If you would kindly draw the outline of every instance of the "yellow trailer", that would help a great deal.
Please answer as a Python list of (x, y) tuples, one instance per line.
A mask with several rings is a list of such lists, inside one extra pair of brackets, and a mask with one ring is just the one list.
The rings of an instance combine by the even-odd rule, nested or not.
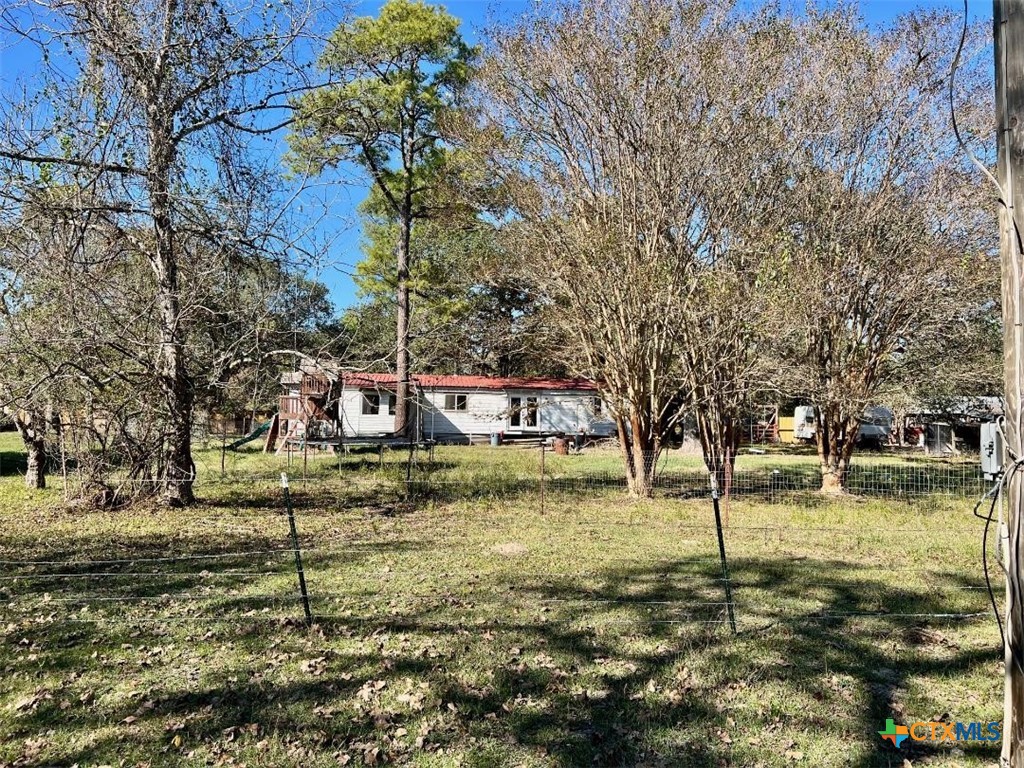
[(794, 433), (794, 417), (790, 416), (780, 416), (778, 422), (778, 426), (779, 442), (789, 444), (797, 442)]

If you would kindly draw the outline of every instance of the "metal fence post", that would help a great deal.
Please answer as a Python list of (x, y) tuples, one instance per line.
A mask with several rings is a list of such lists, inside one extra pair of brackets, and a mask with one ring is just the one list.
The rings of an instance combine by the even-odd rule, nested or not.
[(341, 409), (340, 397), (337, 404), (337, 411), (339, 415), (336, 415), (334, 421), (334, 436), (337, 441), (336, 447), (338, 463), (338, 474), (340, 479), (342, 475), (342, 447), (344, 439), (342, 423), (340, 419)]
[(294, 553), (300, 593), (303, 605), (306, 625), (312, 624), (312, 617), (303, 567), (293, 507), (292, 501), (290, 496), (289, 481), (287, 473), (281, 472), (281, 484), (286, 505), (291, 540)]
[(715, 517), (723, 579), (727, 610), (730, 625), (733, 635), (737, 634), (731, 586), (727, 562), (719, 500), (719, 490), (715, 476), (712, 472), (710, 476), (711, 492)]
[(405, 481), (406, 485), (406, 500), (413, 498), (412, 471), (416, 443), (410, 438), (409, 447), (409, 451), (407, 460)]
[(540, 513), (545, 515), (545, 463), (546, 445), (542, 438), (540, 445), (541, 450), (540, 459)]

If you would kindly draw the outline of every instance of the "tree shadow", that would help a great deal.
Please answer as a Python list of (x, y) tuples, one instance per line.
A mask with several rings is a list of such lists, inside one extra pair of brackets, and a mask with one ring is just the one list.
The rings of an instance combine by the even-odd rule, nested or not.
[[(217, 541), (204, 544), (191, 540), (185, 553), (172, 534), (133, 537), (113, 548), (106, 535), (78, 539), (71, 547), (48, 549), (45, 558), (5, 563), (0, 581), (0, 597), (5, 619), (15, 622), (43, 618), (41, 632), (51, 641), (61, 633), (51, 633), (53, 622), (68, 621), (71, 625), (166, 618), (171, 623), (199, 616), (210, 618), (255, 616), (271, 605), (282, 619), (302, 619), (302, 612), (294, 552), (289, 541), (266, 534), (230, 535), (218, 532)], [(312, 546), (302, 552), (307, 565), (322, 573), (359, 567), (362, 562), (421, 550), (430, 544), (416, 540), (392, 539), (378, 542), (350, 542), (338, 548)]]
[[(252, 626), (216, 630), (223, 637), (266, 655), (286, 637), (303, 641), (317, 661), (316, 669), (297, 669), (290, 679), (259, 669), (214, 671), (194, 681), (170, 681), (147, 694), (145, 707), (136, 700), (62, 709), (59, 695), (20, 715), (16, 733), (27, 736), (54, 727), (101, 736), (69, 742), (66, 762), (94, 762), (132, 748), (103, 726), (131, 719), (140, 739), (133, 750), (176, 756), (175, 734), (191, 745), (223, 741), (224, 734), (259, 725), (252, 741), (290, 734), (305, 747), (328, 753), (379, 748), (394, 762), (412, 760), (418, 749), (467, 750), (469, 765), (501, 764), (499, 756), (473, 752), (472, 742), (524, 746), (556, 766), (687, 766), (752, 765), (764, 757), (756, 744), (732, 743), (721, 736), (735, 729), (734, 716), (771, 732), (774, 714), (729, 706), (726, 695), (734, 686), (787, 691), (798, 701), (838, 702), (835, 676), (845, 679), (867, 706), (847, 706), (844, 717), (822, 718), (796, 707), (784, 714), (792, 727), (839, 744), (853, 739), (868, 747), (851, 765), (866, 767), (941, 754), (941, 746), (908, 741), (897, 751), (876, 735), (886, 720), (929, 719), (904, 707), (908, 682), (930, 676), (964, 673), (999, 662), (998, 649), (943, 647), (943, 654), (904, 653), (896, 660), (884, 639), (898, 637), (910, 648), (941, 634), (941, 619), (907, 618), (903, 614), (951, 614), (947, 589), (965, 585), (962, 576), (940, 573), (925, 591), (875, 580), (865, 568), (831, 559), (807, 559), (797, 569), (789, 558), (733, 559), (740, 633), (729, 636), (716, 569), (687, 560), (592, 569), (585, 584), (573, 577), (487, 578), (474, 599), (424, 601), (395, 617), (381, 606), (366, 617), (319, 616), (315, 630), (254, 618)], [(169, 631), (158, 624), (67, 629), (59, 623), (19, 631), (18, 636), (38, 649), (44, 663), (71, 670), (96, 648), (160, 646)], [(242, 596), (224, 595), (215, 606), (219, 616), (245, 615), (252, 608)], [(416, 691), (417, 680), (429, 684), (422, 712), (391, 697), (391, 691)], [(683, 679), (686, 664), (698, 659), (715, 674), (704, 682)], [(972, 742), (959, 746), (972, 756), (995, 760), (999, 746)], [(433, 725), (425, 748), (400, 735), (421, 728), (425, 711)], [(472, 653), (481, 674), (469, 675), (458, 659)], [(334, 650), (335, 643), (361, 637), (358, 652)], [(760, 592), (773, 595), (773, 609), (758, 598)], [(159, 737), (146, 736), (145, 723), (156, 725)], [(326, 559), (316, 568), (348, 567)], [(439, 648), (437, 657), (424, 654), (431, 645)], [(804, 565), (819, 581), (803, 578)]]
[(3, 477), (24, 475), (27, 469), (27, 455), (25, 452), (13, 451), (0, 451), (0, 477)]

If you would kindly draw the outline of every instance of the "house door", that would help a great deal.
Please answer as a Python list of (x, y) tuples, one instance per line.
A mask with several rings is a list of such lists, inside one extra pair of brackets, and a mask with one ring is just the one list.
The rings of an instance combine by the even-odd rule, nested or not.
[(538, 397), (522, 397), (516, 396), (509, 398), (509, 431), (538, 431)]

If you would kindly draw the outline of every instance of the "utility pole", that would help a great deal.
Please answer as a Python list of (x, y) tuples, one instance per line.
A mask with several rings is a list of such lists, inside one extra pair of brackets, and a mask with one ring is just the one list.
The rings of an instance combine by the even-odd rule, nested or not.
[(1002, 298), (1004, 329), (1004, 440), (1006, 455), (1003, 465), (1007, 475), (1003, 493), (1006, 503), (1005, 531), (1001, 531), (1007, 571), (1004, 662), (1005, 666), (1003, 738), (1001, 766), (1024, 768), (1024, 599), (1022, 564), (1024, 560), (1024, 519), (1024, 475), (1016, 470), (1015, 461), (1024, 457), (1022, 450), (1024, 390), (1024, 282), (1019, 223), (1024, 212), (1024, 183), (1017, 185), (1017, 178), (1024, 180), (1024, 0), (994, 0), (993, 6), (998, 163), (997, 178), (1001, 190), (1000, 225), (1000, 248), (1002, 271)]

